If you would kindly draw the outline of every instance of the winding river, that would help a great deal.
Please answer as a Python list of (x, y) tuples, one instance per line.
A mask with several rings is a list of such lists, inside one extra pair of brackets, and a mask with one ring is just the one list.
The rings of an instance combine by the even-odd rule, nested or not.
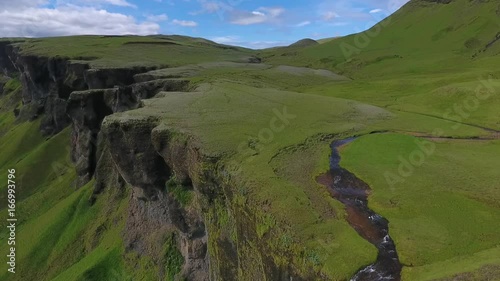
[(340, 155), (338, 148), (353, 141), (354, 138), (339, 140), (332, 143), (332, 154), (330, 160), (330, 171), (318, 177), (317, 181), (328, 188), (333, 197), (344, 204), (347, 212), (347, 222), (356, 230), (359, 235), (372, 244), (378, 249), (378, 254), (376, 262), (359, 271), (351, 279), (351, 281), (371, 281), (392, 280), (399, 281), (401, 278), (401, 271), (402, 267), (397, 253), (395, 244), (389, 234), (389, 222), (384, 218), (372, 210), (368, 206), (368, 197), (370, 192), (370, 188), (367, 184), (350, 172), (340, 166)]

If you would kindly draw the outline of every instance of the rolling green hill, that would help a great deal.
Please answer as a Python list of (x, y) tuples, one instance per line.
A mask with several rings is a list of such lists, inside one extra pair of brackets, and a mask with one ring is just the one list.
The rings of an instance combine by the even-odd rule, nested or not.
[(412, 75), (418, 73), (433, 73), (437, 74), (457, 71), (462, 72), (466, 69), (473, 69), (478, 66), (486, 65), (491, 66), (495, 64), (496, 56), (500, 51), (497, 41), (500, 24), (498, 14), (498, 3), (494, 1), (481, 1), (453, 0), (448, 4), (444, 4), (437, 1), (412, 0), (394, 14), (365, 32), (344, 37), (290, 53), (284, 51), (274, 52), (274, 50), (261, 52), (268, 62), (280, 64), (286, 61), (297, 65), (333, 69), (346, 73), (353, 77), (366, 78), (382, 77), (389, 74), (396, 76)]
[(21, 52), (26, 55), (67, 58), (78, 61), (88, 62), (93, 66), (99, 68), (134, 67), (134, 66), (171, 67), (192, 63), (232, 60), (244, 61), (248, 58), (251, 51), (243, 48), (217, 44), (209, 40), (176, 35), (169, 36), (150, 36), (146, 37), (134, 36), (75, 36), (38, 39), (24, 39), (20, 45)]
[[(402, 264), (402, 280), (497, 280), (500, 273), (500, 197), (499, 174), (500, 88), (499, 55), (500, 7), (498, 1), (435, 1), (413, 0), (387, 19), (363, 33), (327, 40), (259, 51), (217, 44), (204, 39), (179, 36), (86, 36), (32, 39), (4, 39), (0, 41), (0, 96), (0, 178), (7, 178), (7, 170), (15, 168), (19, 178), (17, 275), (0, 272), (0, 280), (209, 280), (269, 280), (347, 280), (377, 258), (377, 249), (358, 235), (348, 222), (349, 214), (316, 179), (329, 169), (330, 142), (355, 136), (356, 140), (340, 149), (341, 165), (371, 186), (368, 207), (386, 218)], [(0, 263), (7, 264), (6, 207), (1, 203)], [(0, 200), (6, 201), (5, 185)]]

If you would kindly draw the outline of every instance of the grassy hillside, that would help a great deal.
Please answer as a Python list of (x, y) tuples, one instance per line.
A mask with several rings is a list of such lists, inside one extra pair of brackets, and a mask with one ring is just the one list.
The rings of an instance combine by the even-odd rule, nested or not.
[(276, 50), (264, 51), (260, 54), (270, 63), (281, 63), (288, 62), (299, 65), (334, 69), (354, 77), (365, 78), (382, 77), (386, 75), (409, 76), (423, 72), (436, 75), (451, 72), (460, 73), (466, 70), (485, 65), (492, 66), (500, 49), (499, 44), (495, 43), (500, 25), (500, 20), (497, 13), (498, 3), (494, 1), (479, 1), (457, 0), (452, 1), (448, 4), (444, 4), (421, 0), (412, 0), (393, 15), (364, 32), (332, 40), (316, 46), (307, 47), (300, 50)]
[(27, 39), (20, 44), (22, 53), (50, 57), (65, 57), (75, 60), (88, 61), (92, 66), (101, 68), (116, 67), (151, 66), (159, 67), (176, 66), (192, 63), (232, 60), (244, 61), (250, 56), (251, 51), (247, 49), (217, 44), (211, 41), (203, 39), (174, 35), (170, 36), (151, 36), (147, 37), (133, 36), (78, 36), (36, 39)]
[[(290, 90), (296, 82), (305, 91), (310, 90), (314, 82), (320, 87), (334, 90), (357, 82), (338, 81), (334, 82), (324, 79), (315, 80), (310, 76), (297, 76), (285, 87), (288, 91), (279, 90), (281, 82), (291, 78), (288, 73), (271, 68), (257, 70), (243, 68), (226, 73), (223, 82), (216, 74), (223, 74), (224, 68), (216, 70), (205, 69), (199, 72), (193, 82), (199, 85), (197, 91), (190, 93), (162, 93), (155, 98), (145, 101), (145, 108), (115, 115), (111, 118), (125, 121), (152, 115), (161, 117), (164, 125), (196, 138), (210, 155), (221, 155), (241, 186), (235, 191), (244, 195), (243, 204), (260, 209), (266, 209), (266, 213), (256, 213), (263, 218), (261, 236), (271, 233), (281, 233), (280, 225), (286, 225), (294, 244), (299, 247), (305, 246), (316, 256), (318, 269), (334, 280), (341, 280), (348, 277), (366, 261), (373, 258), (373, 250), (352, 231), (344, 220), (343, 209), (338, 203), (329, 197), (315, 181), (315, 177), (328, 169), (329, 140), (381, 130), (432, 135), (437, 127), (443, 136), (458, 138), (487, 137), (490, 133), (481, 128), (465, 125), (455, 128), (458, 123), (425, 115), (386, 110), (382, 108), (349, 100), (320, 95), (294, 92)], [(270, 131), (270, 122), (283, 110), (291, 116), (283, 128), (277, 131)], [(426, 238), (418, 239), (417, 248), (430, 242)], [(165, 70), (167, 73), (184, 72), (186, 68)], [(365, 165), (365, 160), (353, 158), (354, 163)], [(482, 247), (487, 248), (496, 242), (490, 239)], [(252, 73), (258, 73), (263, 78), (256, 80)], [(460, 209), (465, 206), (458, 202), (455, 207)], [(472, 248), (464, 252), (473, 253), (477, 248)], [(371, 153), (369, 148), (360, 154)], [(274, 80), (264, 78), (272, 74)], [(407, 239), (407, 235), (396, 239)], [(485, 225), (494, 221), (484, 221)], [(374, 159), (383, 159), (377, 155)], [(466, 239), (456, 243), (465, 243)], [(162, 71), (155, 71), (158, 76)], [(409, 260), (417, 258), (412, 255)], [(432, 219), (432, 214), (426, 214)]]
[[(344, 160), (342, 164), (362, 178), (374, 188), (370, 203), (373, 208), (390, 220), (392, 236), (396, 242), (402, 263), (406, 265), (403, 276), (405, 280), (432, 280), (449, 276), (460, 272), (477, 270), (486, 265), (494, 265), (500, 267), (500, 255), (497, 238), (500, 234), (500, 206), (495, 198), (499, 198), (498, 176), (492, 167), (499, 166), (498, 159), (488, 156), (499, 154), (500, 141), (446, 140), (432, 143), (435, 151), (427, 156), (421, 165), (411, 167), (414, 172), (391, 185), (387, 183), (388, 172), (399, 177), (398, 170), (402, 162), (401, 158), (411, 161), (411, 154), (421, 150), (417, 143), (424, 140), (409, 136), (389, 134), (362, 137), (343, 150)], [(492, 272), (484, 271), (482, 278), (496, 278)]]
[[(496, 41), (500, 30), (499, 5), (497, 1), (452, 1), (448, 5), (416, 0), (410, 2), (394, 15), (365, 33), (353, 35), (322, 43), (321, 45), (296, 49), (269, 50), (261, 53), (267, 63), (282, 64), (287, 61), (291, 64), (332, 69), (353, 79), (349, 82), (337, 84), (324, 84), (305, 89), (307, 93), (354, 100), (382, 107), (396, 114), (396, 118), (375, 126), (381, 130), (395, 131), (409, 135), (431, 135), (457, 138), (485, 136), (491, 134), (480, 127), (500, 130), (500, 121), (496, 112), (499, 107), (500, 75), (497, 68), (500, 43)], [(498, 214), (498, 177), (494, 175), (493, 162), (498, 148), (497, 141), (443, 141), (435, 139), (436, 152), (395, 188), (389, 185), (384, 174), (389, 171), (397, 175), (402, 157), (407, 160), (413, 152), (419, 151), (413, 136), (395, 135), (376, 135), (361, 138), (346, 148), (343, 157), (345, 166), (374, 188), (370, 206), (389, 220), (394, 238), (404, 265), (403, 280), (431, 280), (454, 277), (469, 280), (495, 279), (499, 265), (498, 240)], [(467, 128), (469, 132), (461, 136), (456, 133)]]
[[(164, 92), (149, 100), (144, 100), (142, 108), (109, 116), (106, 120), (128, 121), (153, 116), (159, 118), (163, 126), (196, 140), (203, 152), (221, 159), (220, 165), (233, 183), (234, 205), (251, 211), (257, 218), (255, 236), (269, 244), (271, 249), (289, 250), (292, 262), (329, 280), (347, 280), (358, 270), (376, 259), (376, 249), (357, 234), (347, 222), (344, 207), (316, 182), (316, 177), (329, 169), (330, 141), (351, 136), (361, 136), (342, 150), (342, 165), (372, 186), (369, 206), (390, 221), (390, 230), (403, 264), (403, 280), (496, 280), (500, 265), (499, 237), (500, 221), (498, 166), (500, 119), (499, 42), (495, 41), (500, 27), (497, 1), (454, 0), (447, 4), (413, 0), (392, 16), (367, 32), (320, 42), (266, 50), (259, 52), (216, 44), (207, 40), (176, 36), (126, 37), (86, 36), (27, 40), (18, 44), (23, 54), (67, 58), (89, 62), (94, 67), (153, 66), (163, 68), (144, 74), (155, 78), (184, 77), (190, 81), (193, 92)], [(5, 94), (0, 99), (0, 178), (6, 178), (7, 169), (16, 168), (20, 177), (19, 202), (19, 274), (13, 276), (1, 273), (0, 280), (156, 280), (158, 275), (152, 261), (128, 253), (124, 250), (122, 233), (126, 220), (130, 191), (111, 187), (92, 204), (88, 200), (92, 192), (92, 182), (77, 191), (71, 187), (76, 176), (69, 158), (70, 127), (55, 136), (44, 138), (38, 131), (40, 121), (16, 122), (12, 110), (20, 105), (20, 82), (13, 78), (5, 86)], [(0, 253), (6, 252), (7, 233), (3, 224), (0, 233)], [(226, 209), (217, 211), (226, 214), (218, 224), (231, 228)], [(258, 54), (265, 63), (241, 63)], [(229, 237), (237, 245), (246, 237)], [(401, 164), (412, 161), (409, 168), (402, 171)], [(253, 247), (260, 244), (254, 241), (242, 241)], [(0, 202), (6, 200), (3, 186)], [(432, 150), (427, 153), (419, 143)]]
[(273, 50), (265, 51), (261, 53), (267, 63), (276, 64), (286, 63), (319, 68), (331, 69), (353, 79), (353, 83), (346, 83), (339, 86), (323, 85), (306, 90), (311, 93), (357, 100), (400, 111), (418, 113), (500, 130), (500, 121), (494, 111), (500, 104), (496, 93), (498, 85), (496, 81), (500, 76), (498, 69), (500, 44), (497, 40), (500, 27), (500, 19), (497, 14), (498, 3), (494, 1), (478, 1), (456, 0), (446, 4), (415, 0), (410, 2), (392, 16), (365, 32), (344, 37), (316, 46), (297, 49)]
[[(14, 123), (14, 115), (11, 109), (14, 102), (19, 102), (19, 84), (14, 80), (10, 80), (8, 88), (0, 99), (0, 137), (1, 149), (0, 160), (1, 178), (7, 178), (7, 169), (16, 169), (17, 223), (16, 251), (17, 266), (15, 275), (2, 270), (0, 280), (121, 280), (124, 273), (123, 264), (116, 256), (124, 250), (119, 232), (125, 216), (127, 192), (117, 190), (106, 194), (91, 206), (88, 200), (92, 191), (92, 183), (76, 191), (73, 182), (76, 178), (73, 166), (69, 159), (69, 128), (57, 135), (46, 139), (40, 135), (38, 122)], [(7, 217), (6, 206), (2, 203), (0, 239), (2, 243), (0, 251), (8, 253), (6, 221)], [(2, 201), (6, 202), (6, 186), (3, 185), (1, 195)], [(5, 254), (0, 259), (3, 265), (8, 261)], [(108, 230), (101, 236), (97, 230), (103, 228)], [(100, 276), (91, 279), (87, 276)]]

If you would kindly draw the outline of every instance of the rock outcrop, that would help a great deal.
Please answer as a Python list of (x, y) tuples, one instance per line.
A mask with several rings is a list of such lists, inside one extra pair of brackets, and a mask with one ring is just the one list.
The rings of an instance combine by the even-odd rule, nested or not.
[(136, 83), (129, 86), (117, 86), (111, 89), (99, 89), (83, 91), (76, 91), (71, 94), (67, 103), (67, 113), (72, 121), (72, 158), (76, 166), (77, 172), (79, 176), (78, 186), (82, 186), (90, 180), (94, 174), (95, 166), (100, 155), (96, 155), (98, 138), (102, 123), (105, 117), (114, 113), (123, 112), (141, 107), (141, 100), (153, 97), (160, 91), (169, 90), (183, 90), (189, 88), (189, 81), (180, 79), (164, 79), (147, 82)]
[(0, 74), (7, 75), (16, 71), (16, 69), (10, 57), (10, 53), (12, 52), (12, 43), (14, 42), (6, 41), (0, 41)]
[[(170, 134), (162, 130), (158, 119), (150, 116), (135, 116), (116, 114), (105, 118), (102, 127), (102, 136), (105, 140), (114, 165), (123, 179), (133, 188), (133, 201), (127, 226), (126, 235), (126, 247), (136, 250), (145, 254), (150, 254), (160, 246), (155, 244), (160, 240), (148, 238), (159, 237), (164, 233), (173, 232), (177, 240), (178, 249), (184, 258), (184, 265), (180, 274), (189, 280), (208, 280), (208, 274), (207, 235), (201, 209), (194, 201), (185, 205), (173, 196), (166, 186), (166, 181), (175, 177), (175, 183), (188, 192), (195, 192), (195, 187), (201, 186), (197, 169), (201, 166), (196, 151), (172, 141), (171, 146), (180, 147), (176, 151), (178, 158), (173, 159), (167, 156), (170, 144), (163, 136)], [(191, 159), (190, 165), (186, 165), (186, 159)], [(191, 177), (197, 179), (192, 182)], [(159, 151), (166, 153), (163, 156)]]
[[(79, 177), (77, 185), (81, 186), (88, 182), (94, 174), (97, 160), (101, 155), (96, 155), (98, 138), (101, 124), (105, 116), (115, 113), (134, 109), (139, 107), (142, 99), (151, 98), (161, 91), (186, 91), (189, 87), (189, 81), (182, 79), (165, 79), (136, 82), (135, 75), (156, 69), (152, 67), (112, 68), (100, 69), (93, 69), (87, 62), (73, 61), (67, 58), (38, 56), (23, 53), (19, 46), (10, 42), (0, 42), (0, 68), (3, 74), (20, 78), (22, 86), (22, 99), (23, 105), (17, 114), (27, 120), (33, 120), (41, 118), (41, 132), (47, 136), (56, 134), (71, 124), (73, 128), (72, 149), (72, 158), (76, 166)], [(5, 83), (0, 83), (1, 88)]]
[[(76, 61), (60, 57), (45, 57), (23, 53), (18, 45), (6, 41), (0, 43), (0, 70), (7, 75), (18, 76), (23, 86), (23, 106), (21, 115), (28, 116), (31, 120), (42, 117), (41, 128), (42, 133), (46, 135), (52, 135), (59, 132), (70, 124), (71, 120), (66, 111), (67, 104), (72, 92), (96, 89), (112, 89), (116, 87), (125, 88), (117, 98), (123, 98), (116, 102), (121, 105), (126, 99), (134, 99), (131, 85), (135, 83), (134, 75), (156, 69), (152, 67), (114, 68), (94, 69), (86, 62)], [(142, 87), (136, 86), (138, 93), (143, 96), (148, 96), (141, 91)], [(160, 91), (166, 82), (156, 82)], [(118, 111), (130, 109), (126, 106)], [(124, 92), (129, 91), (128, 95)]]
[[(184, 92), (190, 90), (190, 81), (182, 78), (160, 78), (138, 74), (151, 70), (151, 68), (92, 69), (88, 63), (72, 61), (66, 58), (52, 58), (24, 54), (17, 45), (0, 42), (0, 69), (4, 75), (19, 77), (23, 88), (22, 97), (23, 106), (17, 114), (31, 120), (41, 118), (41, 132), (46, 135), (53, 135), (72, 125), (71, 154), (78, 175), (77, 187), (96, 179), (91, 203), (107, 188), (132, 188), (127, 219), (123, 235), (125, 249), (150, 258), (156, 263), (159, 280), (164, 280), (166, 276), (175, 276), (180, 280), (204, 281), (209, 280), (282, 280), (301, 280), (292, 266), (280, 264), (272, 257), (270, 247), (256, 235), (256, 217), (250, 208), (235, 205), (234, 183), (224, 172), (224, 168), (217, 157), (204, 154), (202, 146), (194, 137), (163, 124), (162, 116), (142, 109), (144, 99), (167, 95), (171, 92)], [(172, 266), (169, 260), (173, 257), (182, 260), (182, 267)]]

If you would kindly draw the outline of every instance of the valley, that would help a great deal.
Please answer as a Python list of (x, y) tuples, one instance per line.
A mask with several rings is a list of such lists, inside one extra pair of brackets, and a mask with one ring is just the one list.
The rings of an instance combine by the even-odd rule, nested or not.
[[(500, 164), (500, 82), (497, 1), (442, 1), (412, 0), (391, 16), (370, 29), (369, 43), (359, 45), (359, 34), (319, 41), (302, 40), (292, 46), (257, 50), (220, 44), (208, 40), (176, 35), (136, 36), (77, 36), (46, 38), (0, 39), (0, 178), (7, 179), (9, 169), (17, 170), (17, 273), (0, 272), (0, 280), (195, 280), (441, 280), (497, 280), (500, 275), (500, 191), (498, 168)], [(8, 253), (7, 208), (0, 204), (0, 253)], [(1, 186), (0, 202), (7, 201), (7, 186)], [(0, 263), (7, 264), (8, 256), (1, 254)]]

